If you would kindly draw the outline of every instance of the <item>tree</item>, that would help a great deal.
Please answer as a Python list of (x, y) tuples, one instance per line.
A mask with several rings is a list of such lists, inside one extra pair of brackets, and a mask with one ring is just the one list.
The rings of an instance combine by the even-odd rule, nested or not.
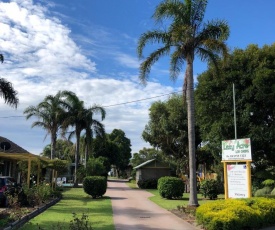
[(149, 160), (154, 159), (161, 159), (161, 152), (158, 150), (154, 148), (143, 148), (141, 151), (140, 149), (138, 153), (134, 153), (133, 156), (130, 161), (132, 166), (135, 167)]
[(150, 70), (153, 64), (163, 56), (171, 53), (170, 58), (170, 78), (175, 80), (180, 73), (185, 62), (186, 62), (185, 80), (183, 86), (183, 96), (187, 103), (188, 121), (188, 136), (190, 180), (190, 189), (189, 206), (198, 206), (196, 183), (195, 154), (195, 118), (194, 95), (193, 63), (196, 56), (200, 57), (202, 61), (211, 61), (217, 64), (218, 55), (222, 54), (227, 57), (227, 48), (225, 42), (229, 35), (229, 28), (226, 22), (219, 20), (214, 20), (202, 25), (207, 4), (207, 0), (187, 0), (183, 1), (177, 0), (165, 0), (158, 5), (153, 15), (156, 22), (162, 22), (167, 19), (168, 25), (167, 30), (157, 30), (149, 31), (141, 35), (138, 44), (137, 52), (140, 59), (143, 55), (143, 50), (148, 43), (156, 43), (164, 45), (154, 51), (141, 63), (140, 70), (140, 80), (145, 83), (149, 76)]
[(120, 176), (122, 171), (124, 171), (128, 166), (130, 161), (131, 155), (131, 144), (130, 139), (127, 138), (124, 132), (120, 129), (115, 129), (108, 135), (108, 139), (117, 146), (117, 150), (118, 150), (116, 154), (115, 163), (116, 166), (118, 171), (118, 175)]
[[(188, 139), (187, 114), (186, 107), (183, 107), (182, 95), (172, 95), (167, 101), (163, 102), (159, 101), (152, 104), (150, 108), (149, 121), (144, 130), (142, 134), (142, 138), (156, 148), (161, 149), (166, 158), (172, 160), (177, 166), (177, 172), (180, 173), (188, 174)], [(196, 126), (195, 138), (196, 142), (195, 144), (197, 153), (200, 146), (201, 140), (199, 132), (199, 128)], [(196, 154), (196, 158), (197, 160), (198, 154)]]
[[(97, 136), (103, 137), (105, 134), (105, 129), (103, 124), (97, 120), (93, 118), (95, 114), (101, 114), (101, 118), (102, 120), (105, 118), (106, 112), (103, 108), (97, 105), (95, 105), (86, 110), (86, 113), (84, 119), (84, 128), (86, 133), (85, 134), (85, 161), (87, 162), (89, 155), (91, 155), (90, 147), (92, 143), (92, 141), (94, 134)], [(86, 162), (85, 165), (86, 167)]]
[(31, 106), (27, 107), (24, 111), (24, 114), (26, 114), (26, 119), (28, 119), (32, 117), (37, 117), (39, 121), (35, 121), (32, 125), (32, 127), (36, 127), (34, 126), (40, 127), (46, 130), (47, 132), (45, 137), (45, 139), (49, 133), (51, 137), (51, 154), (50, 156), (52, 160), (55, 156), (55, 153), (57, 137), (58, 132), (61, 127), (62, 122), (64, 117), (64, 103), (62, 100), (62, 92), (60, 91), (54, 96), (50, 95), (46, 96), (44, 100), (36, 106)]
[(119, 174), (127, 168), (129, 164), (131, 156), (131, 144), (130, 139), (128, 139), (123, 131), (119, 129), (115, 129), (111, 132), (113, 133), (108, 134), (103, 138), (99, 136), (96, 137), (93, 141), (93, 152), (95, 157), (101, 157), (99, 156), (105, 157), (109, 160), (110, 164), (116, 166)]
[(275, 129), (275, 124), (274, 120), (275, 116), (275, 81), (274, 74), (275, 44), (261, 48), (255, 45), (248, 46), (245, 50), (239, 49), (235, 49), (229, 57), (227, 66), (220, 65), (220, 76), (218, 77), (212, 66), (206, 71), (198, 77), (198, 84), (196, 90), (196, 102), (198, 122), (201, 128), (202, 137), (204, 141), (208, 146), (217, 161), (221, 161), (221, 140), (235, 139), (234, 130), (233, 92), (232, 88), (233, 82), (235, 86), (236, 112), (237, 124), (237, 139), (250, 138), (252, 143), (252, 157), (255, 170), (267, 169), (275, 164), (275, 147), (274, 143)]
[[(105, 117), (105, 110), (99, 106), (95, 106), (88, 109), (84, 108), (84, 102), (79, 99), (76, 94), (70, 91), (63, 91), (62, 96), (64, 97), (66, 109), (67, 110), (65, 119), (64, 119), (62, 124), (63, 134), (65, 134), (69, 127), (74, 127), (74, 130), (70, 132), (69, 139), (75, 134), (76, 140), (75, 163), (75, 171), (74, 186), (77, 187), (78, 185), (77, 174), (77, 170), (79, 162), (80, 151), (80, 138), (82, 130), (91, 130), (93, 125), (99, 123), (93, 119), (93, 113), (101, 113), (101, 119), (103, 120)], [(104, 126), (100, 125), (101, 129)]]
[[(10, 106), (14, 106), (16, 109), (19, 102), (19, 100), (17, 96), (17, 91), (15, 91), (11, 83), (6, 80), (7, 79), (1, 78), (0, 79), (0, 97), (2, 97), (3, 98), (5, 103), (9, 104)], [(3, 63), (4, 61), (4, 57), (1, 53), (0, 55), (0, 62)]]
[[(70, 141), (69, 140), (57, 139), (56, 144), (55, 154), (56, 158), (63, 160), (67, 160), (71, 162), (74, 160), (74, 156), (75, 152), (74, 144)], [(44, 146), (43, 152), (39, 155), (45, 156), (50, 158), (51, 154), (51, 144)]]

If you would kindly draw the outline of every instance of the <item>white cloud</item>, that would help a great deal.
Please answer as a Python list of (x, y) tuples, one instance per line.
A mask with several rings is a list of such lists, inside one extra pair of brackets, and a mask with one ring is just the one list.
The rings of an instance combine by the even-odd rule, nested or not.
[[(164, 86), (156, 82), (148, 82), (146, 88), (140, 85), (137, 74), (129, 73), (122, 70), (104, 75), (100, 74), (96, 67), (96, 63), (87, 57), (76, 42), (72, 38), (72, 32), (56, 18), (48, 16), (47, 8), (35, 4), (30, 0), (15, 0), (9, 3), (0, 2), (0, 50), (5, 56), (5, 62), (0, 67), (0, 76), (13, 83), (14, 87), (18, 92), (19, 100), (18, 110), (8, 107), (0, 97), (0, 120), (1, 126), (0, 135), (13, 141), (27, 150), (36, 154), (40, 153), (45, 145), (49, 143), (49, 138), (44, 142), (45, 131), (39, 128), (31, 128), (32, 120), (26, 120), (23, 114), (24, 109), (31, 105), (37, 105), (48, 94), (54, 95), (58, 90), (69, 90), (75, 92), (87, 107), (96, 103), (106, 107), (107, 116), (104, 122), (107, 132), (111, 132), (115, 128), (122, 129), (131, 140), (133, 153), (149, 145), (141, 140), (141, 134), (148, 119), (148, 109), (153, 101), (166, 98), (159, 98), (134, 102), (138, 100), (168, 93), (174, 91), (172, 87)], [(101, 28), (101, 33), (105, 39), (96, 42), (92, 37), (77, 36), (81, 41), (90, 45), (90, 53), (99, 59), (105, 55), (99, 57), (98, 52), (106, 52), (105, 56), (110, 55), (121, 65), (137, 72), (139, 63), (137, 59), (128, 54), (120, 52), (117, 45), (110, 44), (110, 34)], [(107, 42), (104, 49), (99, 49)], [(121, 105), (117, 105), (126, 102), (133, 102)]]

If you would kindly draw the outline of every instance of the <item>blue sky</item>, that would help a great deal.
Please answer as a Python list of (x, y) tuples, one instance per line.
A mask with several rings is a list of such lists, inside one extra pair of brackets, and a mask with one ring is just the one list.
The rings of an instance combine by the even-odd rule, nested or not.
[[(132, 154), (149, 145), (141, 139), (141, 134), (148, 120), (148, 110), (153, 102), (157, 100), (166, 100), (168, 96), (156, 97), (161, 95), (180, 91), (183, 78), (183, 72), (176, 82), (169, 81), (169, 68), (167, 59), (163, 58), (153, 66), (147, 86), (141, 85), (138, 78), (138, 68), (140, 62), (137, 58), (136, 49), (138, 39), (142, 33), (157, 27), (151, 17), (155, 8), (161, 1), (157, 0), (43, 0), (14, 0), (12, 1), (0, 1), (0, 52), (4, 54), (6, 60), (0, 67), (0, 76), (13, 83), (14, 87), (18, 92), (20, 103), (17, 109), (11, 108), (0, 99), (0, 136), (6, 137), (34, 154), (40, 154), (45, 145), (49, 144), (49, 138), (44, 139), (46, 132), (39, 128), (31, 128), (32, 120), (26, 121), (22, 110), (31, 105), (36, 105), (43, 100), (46, 95), (50, 94), (54, 95), (59, 90), (71, 90), (77, 94), (87, 107), (98, 104), (106, 108), (107, 116), (103, 122), (107, 132), (111, 132), (115, 128), (123, 130), (132, 143)], [(226, 20), (230, 27), (231, 33), (227, 43), (230, 49), (239, 48), (245, 49), (249, 44), (270, 45), (274, 42), (275, 28), (274, 0), (209, 0), (204, 20), (221, 19)], [(198, 75), (208, 68), (205, 64), (196, 61), (194, 65), (194, 74)], [(139, 100), (152, 97), (153, 99), (119, 105), (118, 104)], [(147, 55), (151, 51), (150, 46), (146, 50)]]

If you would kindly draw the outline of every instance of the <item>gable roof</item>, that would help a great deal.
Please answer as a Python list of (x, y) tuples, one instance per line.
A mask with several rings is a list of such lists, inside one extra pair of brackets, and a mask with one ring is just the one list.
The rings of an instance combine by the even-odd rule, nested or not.
[[(16, 144), (8, 139), (1, 136), (0, 137), (0, 152), (9, 153), (29, 153), (29, 152)], [(10, 146), (10, 148), (9, 149), (5, 149), (9, 144)]]
[(26, 160), (30, 158), (33, 159), (37, 159), (41, 158), (40, 156), (33, 154), (24, 149), (8, 139), (4, 137), (0, 136), (0, 158), (18, 160)]
[(150, 160), (149, 160), (145, 162), (144, 162), (141, 164), (133, 168), (133, 169), (137, 169), (142, 167), (156, 160), (157, 159), (152, 159)]

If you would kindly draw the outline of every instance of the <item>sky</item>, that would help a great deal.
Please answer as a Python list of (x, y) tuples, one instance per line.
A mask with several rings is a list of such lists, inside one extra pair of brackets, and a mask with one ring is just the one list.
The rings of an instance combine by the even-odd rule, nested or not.
[[(182, 72), (175, 82), (169, 80), (169, 60), (165, 58), (160, 59), (152, 68), (149, 79), (146, 85), (141, 84), (138, 76), (141, 60), (138, 59), (136, 49), (138, 40), (142, 33), (155, 29), (161, 29), (161, 25), (156, 25), (151, 17), (160, 0), (14, 0), (10, 1), (2, 0), (0, 4), (0, 52), (5, 56), (5, 62), (0, 65), (0, 77), (4, 78), (13, 84), (14, 89), (18, 92), (19, 102), (17, 109), (5, 104), (3, 98), (0, 98), (0, 135), (9, 139), (33, 154), (40, 154), (45, 146), (50, 143), (49, 135), (45, 138), (47, 132), (39, 127), (31, 127), (36, 118), (27, 120), (22, 112), (29, 106), (35, 106), (48, 95), (54, 95), (61, 90), (69, 90), (74, 92), (80, 99), (84, 101), (87, 108), (96, 104), (106, 109), (106, 117), (103, 122), (107, 133), (111, 133), (113, 129), (121, 129), (131, 141), (132, 154), (150, 145), (142, 140), (141, 136), (145, 126), (149, 120), (149, 110), (152, 103), (159, 100), (164, 101), (174, 92), (181, 92), (184, 74)], [(219, 19), (227, 21), (230, 28), (230, 36), (226, 43), (232, 52), (236, 48), (244, 49), (251, 44), (255, 44), (260, 47), (273, 44), (275, 40), (275, 0), (209, 0), (204, 21)], [(207, 65), (195, 59), (194, 68), (194, 78), (207, 69)], [(145, 57), (155, 48), (149, 45), (145, 50)]]

